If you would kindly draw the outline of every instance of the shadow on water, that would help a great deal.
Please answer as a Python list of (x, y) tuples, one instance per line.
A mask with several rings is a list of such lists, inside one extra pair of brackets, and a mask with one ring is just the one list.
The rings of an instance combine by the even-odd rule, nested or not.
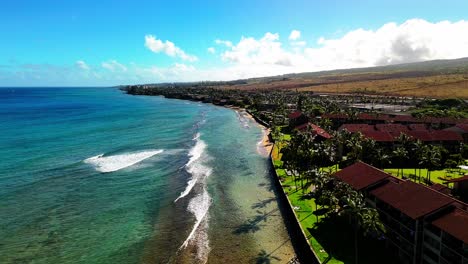
[(248, 219), (247, 221), (240, 225), (236, 227), (234, 231), (233, 230), (233, 234), (238, 235), (250, 233), (254, 233), (260, 230), (263, 225), (260, 223), (265, 222), (266, 222), (269, 216), (273, 215), (275, 212), (279, 211), (279, 209), (275, 209), (267, 213), (257, 210), (257, 215)]
[(277, 257), (271, 255), (271, 253), (267, 253), (265, 250), (261, 250), (258, 254), (256, 258), (254, 259), (254, 263), (259, 264), (269, 264), (273, 261), (272, 260), (280, 261), (281, 259)]
[(264, 250), (261, 250), (258, 254), (256, 258), (254, 258), (254, 262), (256, 263), (263, 264), (271, 263), (272, 260), (281, 261), (282, 259), (273, 255), (274, 253), (289, 242), (291, 242), (290, 241), (289, 237), (288, 239), (284, 240), (277, 248), (268, 253)]
[(260, 201), (256, 203), (251, 206), (252, 209), (259, 209), (264, 208), (269, 204), (277, 200), (275, 199), (277, 198), (273, 197), (271, 198), (270, 198)]

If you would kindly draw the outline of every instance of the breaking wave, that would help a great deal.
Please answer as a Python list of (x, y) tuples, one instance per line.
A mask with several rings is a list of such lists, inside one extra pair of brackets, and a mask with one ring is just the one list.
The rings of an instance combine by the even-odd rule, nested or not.
[(249, 120), (246, 115), (245, 111), (240, 112), (236, 110), (236, 112), (235, 110), (238, 119), (242, 126), (247, 129), (250, 128), (249, 124)]
[(143, 151), (114, 155), (110, 156), (104, 156), (104, 153), (84, 160), (84, 162), (93, 166), (97, 171), (102, 172), (112, 172), (120, 170), (131, 166), (151, 157), (158, 154), (163, 152), (163, 150), (147, 150)]
[(193, 140), (196, 141), (195, 145), (191, 149), (188, 154), (190, 158), (188, 162), (186, 163), (185, 167), (187, 172), (191, 174), (191, 179), (188, 181), (187, 186), (183, 192), (179, 196), (175, 201), (176, 203), (180, 199), (188, 195), (195, 185), (199, 180), (207, 177), (212, 174), (212, 169), (209, 167), (203, 164), (202, 155), (205, 153), (206, 145), (204, 141), (200, 139), (200, 133), (197, 133)]
[(208, 236), (207, 232), (208, 224), (208, 211), (211, 204), (211, 198), (205, 188), (203, 188), (203, 192), (190, 200), (188, 207), (188, 211), (192, 213), (195, 217), (196, 221), (189, 235), (181, 246), (181, 249), (186, 247), (190, 244), (194, 244), (197, 248), (197, 257), (199, 260), (206, 261), (210, 250)]
[(206, 152), (207, 145), (201, 138), (200, 132), (193, 137), (195, 144), (190, 150), (188, 155), (189, 159), (185, 166), (186, 171), (191, 175), (191, 177), (185, 189), (174, 202), (175, 202), (193, 192), (195, 193), (188, 203), (187, 211), (191, 213), (195, 218), (195, 222), (190, 233), (179, 249), (181, 250), (190, 245), (190, 246), (195, 248), (196, 258), (202, 263), (206, 263), (210, 251), (208, 235), (208, 213), (211, 203), (211, 198), (207, 190), (207, 178), (212, 174), (212, 168), (205, 163), (210, 158)]

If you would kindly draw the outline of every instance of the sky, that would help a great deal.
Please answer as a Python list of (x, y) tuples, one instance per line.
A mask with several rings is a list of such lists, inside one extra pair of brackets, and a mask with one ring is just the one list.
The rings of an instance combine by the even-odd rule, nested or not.
[(351, 0), (294, 0), (180, 1), (66, 0), (17, 0), (1, 2), (0, 13), (0, 86), (106, 86), (166, 82), (225, 80), (276, 75), (288, 73), (375, 66), (438, 59), (449, 59), (468, 57), (468, 1), (464, 0), (393, 0), (389, 1)]

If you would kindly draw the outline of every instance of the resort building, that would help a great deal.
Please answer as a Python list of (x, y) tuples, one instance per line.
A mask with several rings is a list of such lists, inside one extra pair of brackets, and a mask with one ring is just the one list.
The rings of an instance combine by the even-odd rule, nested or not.
[(326, 131), (322, 128), (321, 127), (309, 122), (296, 127), (294, 128), (297, 130), (301, 131), (305, 131), (309, 130), (315, 137), (315, 140), (318, 141), (323, 141), (331, 138), (332, 136)]
[(381, 124), (371, 125), (363, 123), (364, 124), (344, 124), (339, 127), (339, 130), (346, 130), (352, 133), (361, 133), (364, 137), (369, 138), (382, 143), (389, 143), (396, 142), (401, 134), (405, 134), (414, 140), (419, 140), (422, 142), (434, 145), (439, 145), (444, 147), (451, 151), (458, 149), (464, 140), (463, 136), (456, 132), (449, 130), (428, 130), (424, 124), (412, 124), (408, 125), (396, 124)]
[(429, 117), (419, 118), (408, 115), (379, 114), (360, 113), (355, 116), (351, 116), (345, 113), (341, 113), (331, 114), (332, 113), (322, 115), (321, 118), (326, 118), (331, 120), (336, 128), (337, 128), (343, 124), (352, 123), (363, 123), (372, 125), (381, 124), (388, 124), (390, 123), (407, 125), (414, 124), (423, 124), (435, 128), (442, 129), (450, 127), (459, 124), (468, 124), (468, 119), (462, 118), (440, 117)]
[(334, 174), (339, 180), (349, 184), (355, 189), (363, 193), (369, 205), (377, 209), (386, 228), (386, 244), (389, 250), (395, 254), (401, 261), (400, 263), (423, 264), (468, 264), (468, 205), (432, 188), (409, 181), (399, 179), (363, 162), (358, 162)]

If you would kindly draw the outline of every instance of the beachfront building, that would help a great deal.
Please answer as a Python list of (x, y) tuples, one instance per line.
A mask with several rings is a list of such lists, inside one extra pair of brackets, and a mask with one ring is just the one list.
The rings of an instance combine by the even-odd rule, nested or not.
[(451, 131), (456, 133), (463, 137), (464, 142), (467, 143), (468, 143), (468, 124), (455, 124), (457, 125), (444, 129), (444, 131)]
[(295, 127), (296, 130), (303, 132), (308, 131), (314, 135), (315, 137), (315, 141), (321, 142), (319, 141), (324, 141), (331, 138), (332, 137), (329, 133), (319, 126), (309, 122)]
[(460, 199), (461, 199), (466, 202), (468, 199), (468, 175), (465, 175), (464, 177), (453, 179), (446, 182), (451, 183), (453, 183), (453, 190), (454, 194), (460, 197)]
[(408, 125), (396, 124), (381, 124), (371, 125), (362, 123), (360, 124), (344, 124), (340, 126), (338, 130), (346, 130), (352, 133), (361, 133), (366, 138), (372, 139), (384, 145), (391, 146), (397, 141), (401, 134), (406, 134), (411, 140), (419, 140), (424, 143), (429, 144), (442, 146), (453, 153), (460, 148), (460, 145), (464, 140), (462, 136), (456, 132), (447, 130), (428, 130), (424, 124), (412, 124)]
[(308, 118), (305, 114), (298, 110), (293, 112), (288, 115), (289, 121), (289, 126), (291, 129), (306, 123), (308, 122)]
[(362, 123), (371, 125), (382, 124), (391, 124), (389, 123), (406, 125), (415, 124), (423, 124), (428, 127), (436, 128), (441, 129), (447, 128), (459, 124), (468, 124), (468, 119), (464, 118), (438, 117), (427, 117), (419, 118), (408, 115), (379, 114), (360, 113), (355, 116), (351, 116), (345, 113), (329, 113), (321, 116), (322, 118), (326, 118), (331, 120), (334, 125), (334, 128), (338, 128), (340, 126), (344, 124), (353, 123), (357, 124)]
[(338, 179), (351, 185), (354, 189), (363, 193), (369, 205), (377, 209), (386, 228), (386, 246), (400, 259), (400, 263), (417, 264), (423, 263), (434, 264), (468, 264), (468, 205), (434, 189), (409, 181), (398, 179), (376, 168), (362, 162), (358, 162), (334, 174)]

